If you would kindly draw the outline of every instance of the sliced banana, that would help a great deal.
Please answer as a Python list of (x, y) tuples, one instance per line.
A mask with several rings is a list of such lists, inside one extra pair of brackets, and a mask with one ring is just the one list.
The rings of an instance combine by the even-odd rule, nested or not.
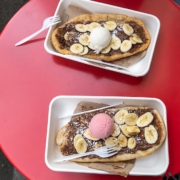
[(136, 126), (127, 126), (127, 131), (128, 135), (132, 136), (136, 135), (140, 133), (140, 129)]
[(91, 32), (94, 28), (102, 26), (100, 24), (96, 22), (93, 22), (89, 24), (89, 28)]
[(121, 52), (126, 52), (130, 50), (132, 46), (132, 45), (131, 41), (127, 40), (124, 40), (121, 44), (120, 48)]
[(137, 42), (132, 38), (134, 37), (129, 37), (129, 41), (130, 40), (132, 44), (136, 44)]
[(133, 149), (136, 147), (136, 142), (135, 138), (132, 137), (128, 139), (128, 148)]
[(126, 137), (130, 137), (130, 136), (127, 131), (127, 127), (129, 127), (125, 124), (121, 126), (121, 129), (123, 133)]
[(91, 24), (87, 24), (85, 25), (86, 31), (87, 31), (91, 32), (90, 25)]
[(136, 122), (138, 118), (138, 115), (134, 113), (130, 113), (126, 115), (125, 114), (124, 120), (125, 118), (125, 122), (126, 124), (131, 126), (136, 125)]
[(99, 138), (96, 138), (92, 136), (89, 130), (89, 128), (85, 130), (84, 135), (85, 137), (91, 140), (95, 140), (93, 141), (99, 140)]
[(87, 30), (86, 25), (82, 24), (77, 24), (76, 23), (75, 28), (78, 32), (86, 32)]
[(104, 23), (104, 27), (110, 31), (114, 30), (117, 26), (117, 24), (113, 21), (107, 21)]
[(120, 130), (119, 126), (115, 123), (114, 124), (114, 130), (112, 134), (110, 135), (114, 137), (115, 137), (119, 135), (120, 134)]
[(131, 35), (133, 36), (133, 38), (132, 36), (133, 40), (137, 42), (138, 43), (143, 43), (142, 39), (136, 34)]
[(146, 113), (142, 115), (138, 118), (137, 122), (136, 122), (138, 127), (143, 127), (147, 126), (152, 122), (154, 117), (153, 116), (150, 112), (146, 112)]
[(101, 53), (105, 54), (109, 53), (111, 49), (111, 45), (109, 44), (108, 46), (101, 50)]
[(79, 139), (83, 138), (84, 137), (80, 134), (77, 134), (74, 138), (74, 147), (75, 145)]
[(129, 24), (125, 23), (122, 28), (125, 34), (127, 34), (129, 36), (133, 34), (134, 30), (133, 29)]
[(93, 50), (95, 50), (93, 46), (91, 45), (93, 44), (89, 44), (88, 47)]
[(125, 120), (124, 119), (125, 115), (129, 114), (128, 113), (128, 111), (123, 109), (124, 110), (121, 110), (116, 113), (114, 118), (116, 123), (119, 124), (124, 124)]
[(83, 52), (84, 49), (82, 45), (78, 43), (76, 43), (70, 46), (70, 51), (73, 53), (78, 54), (82, 52)]
[(64, 39), (68, 41), (69, 40), (70, 40), (75, 36), (76, 32), (66, 32), (64, 35)]
[(108, 146), (117, 146), (118, 144), (118, 139), (114, 137), (110, 137), (105, 140), (105, 145)]
[(126, 147), (127, 145), (127, 140), (126, 136), (122, 135), (124, 134), (119, 134), (121, 135), (118, 137), (120, 147)]
[(88, 46), (90, 49), (95, 50), (92, 45), (93, 44), (89, 44)]
[(112, 36), (112, 38), (110, 44), (110, 45), (113, 50), (115, 50), (119, 49), (121, 44), (121, 40), (117, 37), (116, 36)]
[(120, 145), (118, 145), (111, 148), (113, 148), (113, 149), (118, 151), (122, 149), (121, 148)]
[(83, 55), (87, 54), (89, 50), (88, 49), (87, 47), (84, 47), (83, 52), (79, 53), (79, 55)]
[(157, 131), (153, 125), (148, 126), (150, 127), (145, 127), (145, 137), (146, 141), (150, 144), (154, 144), (157, 140), (158, 139), (158, 135)]
[(87, 150), (87, 144), (85, 140), (83, 139), (85, 138), (81, 138), (79, 139), (78, 139), (75, 145), (75, 147), (76, 151), (80, 154), (81, 153), (85, 153)]
[(79, 41), (82, 45), (87, 46), (90, 44), (90, 39), (89, 35), (85, 33), (86, 34), (82, 34), (79, 38)]

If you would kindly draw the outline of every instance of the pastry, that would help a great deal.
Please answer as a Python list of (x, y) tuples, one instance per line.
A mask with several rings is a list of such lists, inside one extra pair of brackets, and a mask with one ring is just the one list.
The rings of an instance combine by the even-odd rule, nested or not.
[(54, 30), (51, 36), (51, 41), (54, 47), (59, 53), (69, 55), (82, 56), (87, 58), (103, 60), (104, 61), (112, 61), (120, 59), (131, 56), (146, 50), (150, 43), (150, 36), (149, 32), (141, 20), (123, 15), (115, 14), (84, 14), (75, 17), (64, 24), (60, 26)]
[[(166, 128), (164, 124), (164, 121), (158, 111), (154, 109), (146, 107), (135, 107), (130, 107), (116, 108), (101, 110), (91, 113), (87, 113), (71, 118), (70, 122), (61, 128), (58, 132), (56, 138), (56, 143), (62, 155), (67, 156), (73, 154), (82, 153), (86, 152), (93, 151), (102, 146), (112, 146), (118, 151), (117, 155), (107, 158), (102, 158), (98, 156), (94, 155), (90, 155), (85, 157), (74, 159), (71, 161), (80, 162), (116, 162), (129, 160), (144, 157), (149, 155), (156, 151), (163, 143), (166, 137)], [(111, 118), (115, 128), (112, 129), (112, 123), (110, 123), (108, 117), (107, 120), (100, 119), (103, 113)], [(99, 115), (99, 117), (94, 119), (94, 117)], [(93, 129), (97, 127), (99, 131)], [(102, 121), (104, 122), (97, 122)]]

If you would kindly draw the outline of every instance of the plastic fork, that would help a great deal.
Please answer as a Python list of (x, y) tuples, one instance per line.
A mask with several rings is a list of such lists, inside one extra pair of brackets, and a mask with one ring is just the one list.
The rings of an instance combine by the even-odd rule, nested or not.
[(50, 17), (49, 17), (44, 20), (42, 28), (36, 32), (20, 41), (14, 45), (16, 46), (20, 45), (26, 42), (34, 37), (43, 31), (51, 26), (56, 24), (60, 22), (61, 22), (59, 15), (54, 16)]
[(89, 152), (78, 154), (71, 155), (55, 159), (54, 162), (59, 162), (66, 161), (77, 158), (89, 155), (98, 155), (99, 157), (106, 158), (114, 155), (118, 153), (119, 152), (111, 147), (105, 146), (104, 146), (102, 147), (101, 147), (94, 151), (90, 152)]
[(110, 106), (105, 106), (103, 107), (90, 110), (77, 113), (72, 114), (59, 117), (59, 119), (70, 117), (75, 117), (73, 116), (81, 115), (87, 113), (95, 112), (96, 111), (105, 109), (117, 106), (125, 103), (123, 102), (119, 102), (118, 104), (108, 105)]
[(98, 60), (87, 58), (81, 57), (70, 55), (65, 55), (64, 57), (72, 58), (76, 60), (86, 61), (92, 63), (100, 64), (101, 65), (106, 65), (103, 67), (108, 68), (116, 68), (125, 70), (129, 71), (130, 70), (126, 67), (120, 65), (108, 63), (104, 62), (100, 60)]

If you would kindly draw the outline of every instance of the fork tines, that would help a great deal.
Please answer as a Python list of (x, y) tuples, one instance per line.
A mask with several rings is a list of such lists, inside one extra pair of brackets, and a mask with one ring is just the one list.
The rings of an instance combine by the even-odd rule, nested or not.
[(112, 156), (118, 153), (118, 151), (117, 150), (112, 148), (113, 147), (108, 147), (107, 149), (107, 153)]
[(51, 17), (50, 20), (51, 21), (53, 22), (58, 21), (60, 20), (60, 16), (58, 15)]
[(118, 151), (117, 150), (110, 147), (107, 149), (107, 151), (109, 154), (115, 152), (117, 153)]

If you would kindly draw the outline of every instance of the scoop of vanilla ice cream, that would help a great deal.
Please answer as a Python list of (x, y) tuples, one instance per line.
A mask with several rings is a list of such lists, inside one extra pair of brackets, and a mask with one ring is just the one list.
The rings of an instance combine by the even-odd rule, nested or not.
[(93, 29), (90, 35), (90, 44), (92, 48), (97, 52), (95, 53), (98, 53), (104, 48), (108, 46), (111, 40), (111, 35), (109, 31), (110, 30), (105, 29), (107, 28), (101, 27), (97, 27)]

